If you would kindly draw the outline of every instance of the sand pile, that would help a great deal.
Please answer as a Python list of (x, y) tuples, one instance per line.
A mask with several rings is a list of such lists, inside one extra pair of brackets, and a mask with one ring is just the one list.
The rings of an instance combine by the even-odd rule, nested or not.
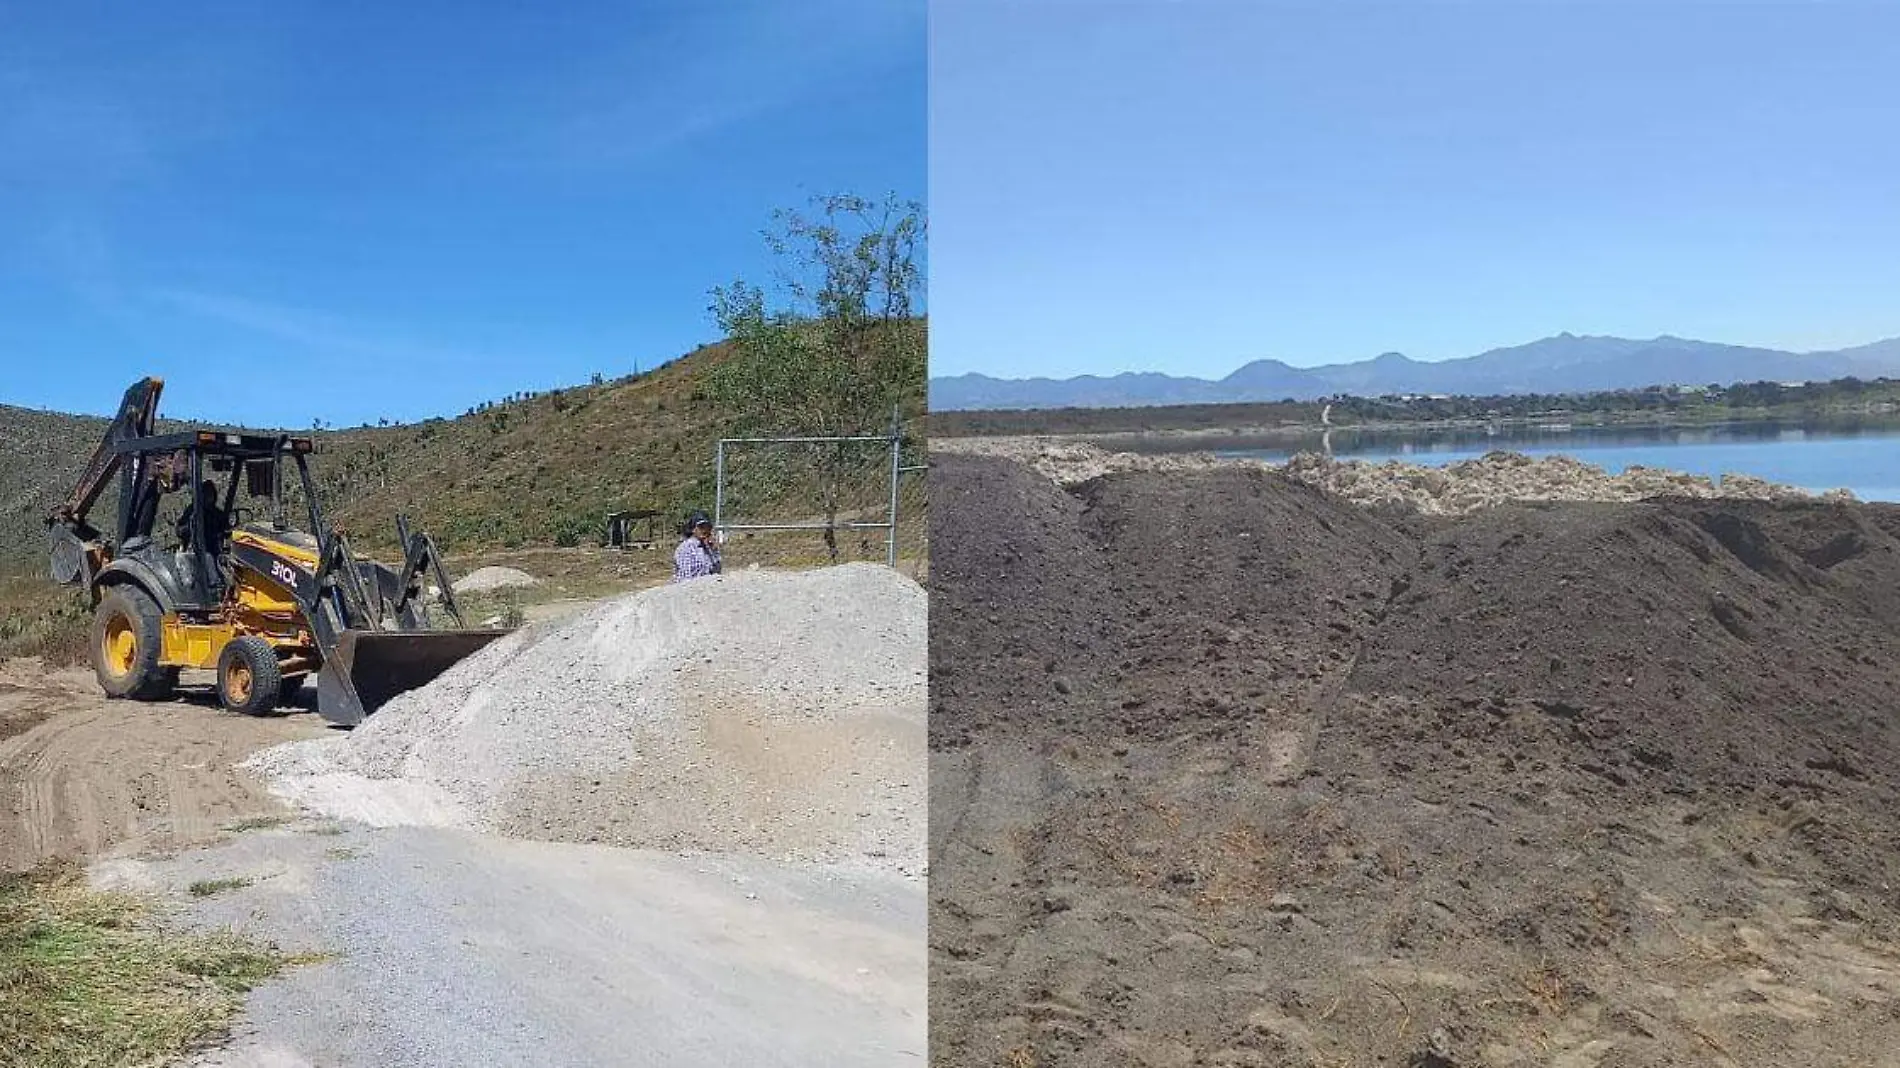
[(1636, 503), (1510, 503), (1448, 517), (1386, 516), (1255, 465), (1109, 476), (1065, 489), (1027, 466), (955, 455), (933, 462), (931, 1054), (942, 1065), (1641, 1065), (1889, 1063), (1900, 1041), (1900, 531), (1900, 507), (1812, 501), (1670, 500)]
[(532, 575), (515, 568), (499, 566), (487, 566), (478, 569), (452, 583), (453, 591), (459, 594), (484, 592), (508, 588), (532, 587), (539, 584), (539, 580)]
[(280, 795), (330, 814), (372, 822), (456, 825), (530, 838), (693, 850), (739, 851), (810, 860), (864, 861), (913, 873), (922, 871), (925, 789), (925, 594), (914, 582), (880, 565), (852, 564), (802, 573), (748, 572), (644, 591), (505, 637), (424, 687), (395, 699), (348, 736), (269, 749), (252, 761)]
[[(1634, 465), (1618, 474), (1562, 454), (1538, 458), (1498, 450), (1476, 459), (1435, 467), (1392, 461), (1380, 463), (1334, 459), (1311, 453), (1296, 455), (1282, 468), (1288, 476), (1359, 505), (1406, 505), (1426, 514), (1464, 514), (1514, 500), (1605, 501), (1635, 501), (1663, 497), (1758, 500), (1792, 500), (1812, 497), (1802, 490), (1742, 474), (1726, 474), (1718, 481), (1702, 476)], [(1829, 499), (1853, 500), (1848, 490), (1827, 493)]]
[(1061, 485), (1075, 485), (1112, 473), (1134, 471), (1176, 472), (1203, 469), (1217, 464), (1230, 463), (1248, 466), (1266, 466), (1254, 461), (1221, 461), (1208, 452), (1154, 454), (1110, 451), (1090, 443), (1054, 438), (999, 437), (935, 438), (930, 445), (933, 452), (949, 455), (973, 455), (1006, 459), (1026, 465)]

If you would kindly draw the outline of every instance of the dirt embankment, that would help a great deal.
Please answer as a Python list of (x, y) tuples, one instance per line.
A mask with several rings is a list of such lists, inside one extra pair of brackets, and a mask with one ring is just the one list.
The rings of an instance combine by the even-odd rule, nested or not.
[[(1638, 501), (1661, 497), (1751, 500), (1809, 500), (1816, 496), (1801, 489), (1734, 472), (1717, 479), (1670, 470), (1633, 466), (1617, 474), (1565, 455), (1537, 457), (1502, 451), (1441, 466), (1336, 459), (1315, 453), (1300, 453), (1281, 465), (1255, 460), (1217, 458), (1213, 453), (1149, 453), (1113, 452), (1088, 443), (1052, 438), (969, 438), (932, 443), (939, 454), (993, 456), (1023, 462), (1061, 485), (1074, 486), (1109, 474), (1133, 472), (1187, 473), (1220, 468), (1272, 470), (1354, 504), (1391, 507), (1431, 515), (1462, 514), (1512, 501)], [(1842, 488), (1820, 495), (1821, 500), (1852, 501), (1853, 493)]]
[(171, 848), (211, 840), (235, 820), (288, 813), (256, 780), (233, 766), (260, 747), (322, 733), (313, 715), (252, 719), (219, 709), (207, 687), (188, 687), (177, 700), (155, 703), (107, 700), (87, 669), (47, 669), (34, 659), (0, 661), (0, 873), (25, 870), (48, 858), (92, 855), (115, 849)]
[(1642, 1065), (1887, 1063), (1900, 1042), (1900, 562), (1900, 508), (1810, 501), (1497, 504), (1459, 517), (1398, 516), (1352, 506), (1258, 465), (1112, 474), (1062, 487), (1031, 468), (998, 458), (943, 456), (932, 477), (932, 1054), (941, 1065)]

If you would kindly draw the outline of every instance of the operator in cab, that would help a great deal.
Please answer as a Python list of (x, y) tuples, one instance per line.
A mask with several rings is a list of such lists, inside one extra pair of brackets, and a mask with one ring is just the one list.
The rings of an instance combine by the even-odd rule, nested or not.
[(181, 545), (188, 548), (192, 546), (194, 514), (201, 513), (205, 516), (204, 524), (208, 548), (215, 553), (220, 549), (228, 532), (228, 517), (218, 503), (218, 494), (215, 482), (206, 478), (198, 486), (195, 501), (187, 506), (181, 514), (176, 526), (176, 532)]

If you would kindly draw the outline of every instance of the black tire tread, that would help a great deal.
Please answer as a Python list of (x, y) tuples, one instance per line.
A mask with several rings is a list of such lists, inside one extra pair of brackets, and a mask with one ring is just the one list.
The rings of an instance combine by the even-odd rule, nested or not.
[[(217, 676), (217, 693), (221, 704), (227, 709), (244, 715), (259, 716), (269, 715), (280, 705), (283, 694), (283, 682), (276, 650), (263, 639), (254, 635), (246, 635), (229, 642), (219, 654)], [(250, 700), (242, 705), (233, 701), (229, 693), (228, 678), (231, 666), (240, 658), (249, 666), (252, 676)]]
[[(146, 701), (161, 700), (171, 695), (178, 677), (176, 669), (162, 668), (158, 663), (162, 640), (162, 610), (149, 594), (135, 586), (113, 586), (105, 592), (94, 615), (90, 652), (96, 677), (109, 697)], [(105, 669), (103, 639), (107, 620), (121, 613), (131, 620), (135, 630), (138, 653), (129, 681), (115, 682)]]

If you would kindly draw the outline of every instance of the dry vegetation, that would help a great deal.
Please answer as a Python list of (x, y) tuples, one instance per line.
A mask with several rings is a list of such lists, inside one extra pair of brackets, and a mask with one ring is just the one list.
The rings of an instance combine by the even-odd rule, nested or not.
[(0, 1049), (0, 1064), (79, 1067), (160, 1063), (200, 1046), (224, 1032), (247, 991), (292, 964), (305, 962), (229, 933), (189, 934), (169, 931), (153, 923), (148, 903), (135, 896), (91, 890), (76, 867), (60, 864), (0, 880)]

